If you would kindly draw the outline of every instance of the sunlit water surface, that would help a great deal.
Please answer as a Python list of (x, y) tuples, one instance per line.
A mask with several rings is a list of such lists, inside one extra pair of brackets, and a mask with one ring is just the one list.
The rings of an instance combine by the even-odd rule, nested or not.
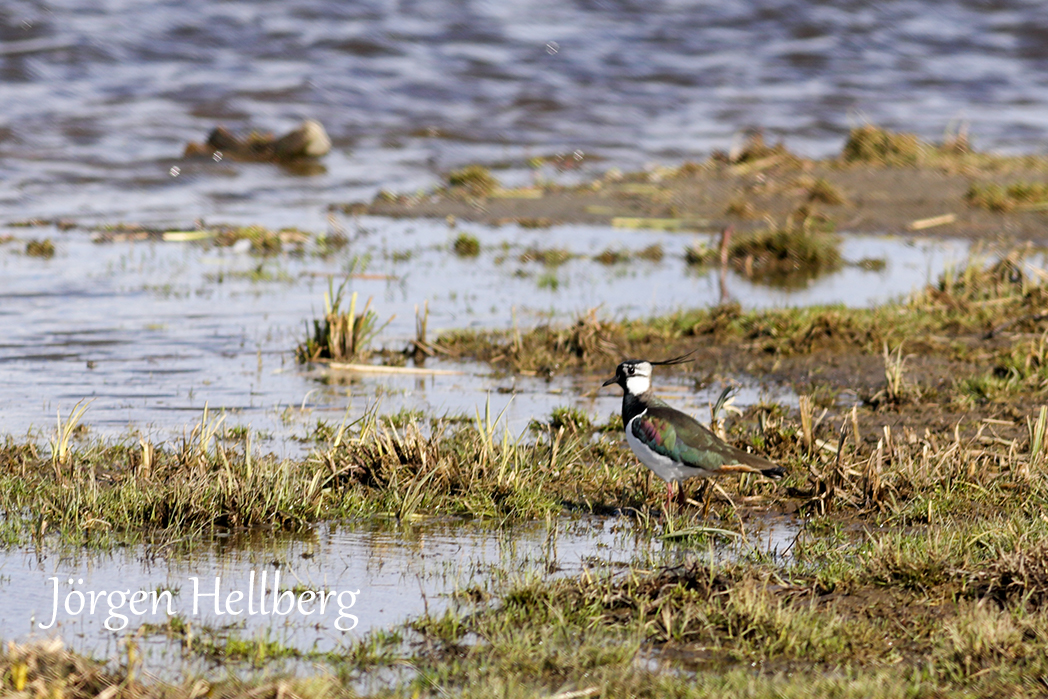
[[(267, 218), (278, 210), (303, 219), (332, 202), (370, 198), (380, 187), (403, 191), (431, 185), (444, 170), (469, 161), (510, 164), (507, 176), (526, 175), (525, 158), (561, 154), (585, 171), (705, 157), (714, 149), (728, 150), (742, 129), (759, 128), (807, 156), (838, 152), (848, 129), (864, 120), (934, 139), (965, 126), (978, 148), (1042, 153), (1048, 136), (1048, 16), (1037, 1), (905, 0), (883, 3), (782, 0), (703, 2), (421, 0), (159, 1), (8, 0), (0, 10), (0, 155), (0, 220), (33, 216), (155, 221), (237, 214)], [(234, 130), (286, 131), (307, 116), (325, 123), (335, 143), (323, 176), (301, 177), (273, 166), (180, 162), (183, 147), (221, 123)], [(543, 174), (570, 180), (573, 172)]]
[[(371, 407), (388, 414), (409, 408), (435, 415), (493, 411), (515, 435), (557, 406), (573, 405), (602, 420), (620, 408), (620, 392), (599, 385), (615, 369), (613, 357), (598, 375), (504, 376), (485, 364), (445, 360), (426, 362), (434, 374), (358, 374), (296, 364), (293, 348), (304, 339), (309, 321), (323, 313), (325, 291), (352, 274), (347, 291), (359, 293), (358, 309), (368, 297), (384, 328), (373, 344), (399, 350), (407, 347), (415, 333), (416, 309), (428, 304), (430, 341), (446, 328), (526, 329), (542, 323), (567, 324), (593, 309), (599, 319), (636, 318), (737, 300), (746, 308), (834, 303), (863, 307), (898, 297), (934, 279), (948, 266), (965, 258), (965, 243), (846, 235), (841, 249), (846, 260), (881, 259), (887, 266), (875, 272), (851, 264), (794, 292), (761, 286), (729, 272), (722, 287), (718, 271), (688, 269), (681, 255), (694, 236), (662, 232), (626, 232), (604, 227), (565, 226), (543, 231), (463, 225), (451, 230), (443, 222), (366, 219), (351, 225), (352, 243), (336, 255), (320, 257), (310, 252), (261, 257), (232, 249), (185, 243), (141, 242), (95, 243), (84, 231), (52, 232), (58, 253), (48, 261), (24, 255), (24, 240), (39, 231), (9, 228), (19, 238), (0, 247), (0, 368), (0, 424), (5, 432), (51, 434), (59, 410), (65, 417), (78, 401), (90, 400), (84, 423), (102, 435), (119, 436), (134, 428), (162, 442), (198, 422), (206, 405), (212, 414), (225, 412), (225, 426), (248, 425), (255, 431), (254, 444), (282, 455), (303, 449), (291, 437), (304, 436), (317, 419), (338, 422), (347, 412), (352, 419)], [(738, 387), (737, 406), (764, 399), (795, 405), (792, 391), (743, 375), (709, 377), (707, 366), (658, 377), (657, 387), (682, 408), (704, 414), (726, 384)], [(592, 258), (608, 247), (635, 252), (656, 242), (664, 247), (665, 259), (604, 266)], [(553, 269), (519, 258), (531, 246), (568, 248), (576, 257)], [(450, 251), (450, 240), (465, 229), (482, 241), (478, 258), (459, 258)]]
[[(325, 525), (297, 538), (259, 534), (225, 538), (187, 554), (136, 545), (106, 553), (15, 549), (0, 553), (0, 638), (20, 641), (58, 636), (75, 650), (103, 659), (126, 658), (126, 641), (133, 637), (140, 647), (145, 672), (171, 680), (184, 670), (207, 671), (215, 666), (206, 654), (183, 652), (187, 632), (199, 648), (209, 642), (224, 650), (229, 639), (274, 641), (307, 657), (275, 658), (267, 669), (311, 666), (319, 653), (343, 651), (370, 631), (395, 628), (425, 613), (438, 614), (465, 599), (456, 594), (470, 592), (475, 600), (491, 595), (493, 604), (511, 585), (590, 571), (596, 575), (634, 565), (675, 565), (689, 559), (722, 560), (743, 556), (785, 561), (799, 530), (797, 522), (785, 517), (751, 521), (745, 538), (711, 536), (671, 543), (642, 533), (631, 519), (614, 517), (556, 521), (548, 525), (497, 527), (480, 523), (437, 523), (414, 525)], [(183, 632), (170, 637), (162, 626), (173, 624)], [(322, 610), (317, 596), (324, 594), (327, 606)]]

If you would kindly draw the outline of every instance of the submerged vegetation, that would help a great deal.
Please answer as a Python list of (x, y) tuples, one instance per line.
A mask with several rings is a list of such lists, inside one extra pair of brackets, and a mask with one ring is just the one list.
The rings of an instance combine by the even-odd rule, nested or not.
[(55, 255), (56, 249), (52, 239), (46, 238), (42, 240), (28, 240), (25, 247), (25, 252), (27, 256), (49, 259)]
[(460, 257), (475, 257), (479, 255), (481, 247), (479, 240), (476, 236), (462, 231), (455, 239), (452, 245), (452, 249), (455, 254)]
[(730, 241), (728, 252), (728, 260), (735, 269), (749, 278), (778, 286), (802, 286), (811, 279), (840, 268), (842, 259), (839, 249), (840, 239), (834, 235), (810, 230), (804, 227), (787, 226), (783, 227), (772, 227), (740, 236)]

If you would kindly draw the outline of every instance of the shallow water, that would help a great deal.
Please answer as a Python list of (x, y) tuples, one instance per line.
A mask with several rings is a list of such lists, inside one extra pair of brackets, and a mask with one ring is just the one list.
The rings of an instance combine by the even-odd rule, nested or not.
[[(724, 538), (669, 542), (636, 533), (636, 525), (626, 518), (594, 518), (503, 528), (475, 523), (435, 523), (401, 528), (394, 525), (326, 525), (297, 538), (257, 535), (216, 540), (211, 546), (186, 554), (140, 547), (120, 548), (109, 553), (45, 552), (29, 549), (0, 552), (0, 638), (19, 641), (58, 635), (73, 649), (109, 660), (126, 654), (121, 643), (137, 633), (147, 673), (170, 678), (186, 667), (201, 668), (200, 660), (182, 652), (178, 640), (141, 627), (144, 623), (163, 624), (176, 615), (200, 638), (210, 638), (207, 628), (220, 630), (218, 638), (269, 639), (308, 654), (343, 649), (370, 631), (393, 628), (428, 611), (437, 614), (455, 603), (454, 593), (473, 589), (496, 595), (512, 583), (622, 567), (629, 564), (672, 565), (686, 558), (714, 556), (716, 560), (748, 555), (786, 557), (800, 525), (782, 516), (748, 524), (746, 540)], [(305, 591), (332, 593), (325, 611)], [(147, 592), (136, 600), (132, 611), (129, 594)], [(92, 598), (97, 601), (93, 615), (89, 609)], [(124, 597), (108, 594), (119, 591), (130, 593)]]
[[(317, 419), (336, 421), (375, 405), (385, 414), (407, 409), (442, 415), (506, 410), (505, 423), (515, 434), (559, 405), (576, 405), (602, 420), (620, 408), (618, 391), (599, 388), (605, 374), (552, 378), (494, 375), (489, 365), (431, 360), (425, 367), (448, 373), (423, 376), (357, 374), (297, 366), (292, 349), (304, 337), (306, 322), (321, 313), (329, 275), (359, 274), (350, 284), (389, 323), (375, 343), (394, 349), (406, 347), (414, 334), (415, 306), (429, 302), (429, 338), (448, 328), (513, 328), (545, 322), (567, 323), (594, 307), (602, 318), (635, 317), (715, 304), (722, 294), (716, 271), (691, 272), (680, 257), (694, 236), (660, 232), (625, 232), (605, 227), (560, 227), (545, 231), (464, 226), (451, 230), (442, 222), (365, 219), (347, 249), (330, 257), (284, 254), (268, 258), (197, 244), (153, 242), (94, 243), (83, 231), (57, 232), (51, 229), (9, 229), (19, 239), (0, 246), (0, 320), (6, 329), (0, 343), (0, 424), (4, 433), (21, 434), (31, 428), (50, 435), (59, 409), (65, 416), (82, 398), (91, 401), (84, 423), (103, 435), (119, 435), (131, 428), (165, 441), (199, 419), (203, 409), (226, 412), (226, 426), (250, 425), (261, 448), (287, 454), (301, 448), (287, 438), (305, 434)], [(883, 258), (888, 266), (875, 272), (851, 266), (792, 292), (755, 285), (731, 273), (725, 281), (730, 295), (747, 307), (835, 303), (863, 306), (882, 302), (922, 285), (965, 256), (965, 243), (848, 236), (843, 242), (846, 259)], [(742, 407), (764, 399), (795, 405), (793, 392), (744, 375), (708, 378), (702, 366), (692, 372), (667, 375), (659, 387), (692, 412), (704, 412), (726, 383), (741, 388), (736, 402)], [(591, 259), (609, 246), (635, 251), (656, 242), (665, 247), (665, 260), (604, 266)], [(528, 246), (565, 247), (578, 256), (555, 269), (518, 259)], [(482, 247), (478, 258), (457, 258), (449, 249), (451, 239), (464, 229), (478, 236)], [(46, 260), (24, 256), (24, 240), (50, 235), (57, 243), (56, 257)]]
[[(1041, 3), (1026, 0), (865, 3), (787, 0), (641, 3), (624, 0), (493, 2), (486, 0), (373, 0), (362, 2), (253, 0), (154, 2), (47, 0), (8, 0), (0, 10), (0, 146), (6, 176), (0, 180), (0, 219), (65, 216), (153, 222), (239, 213), (267, 218), (276, 210), (307, 218), (330, 202), (369, 198), (380, 187), (404, 191), (431, 184), (439, 172), (468, 161), (521, 161), (530, 156), (565, 154), (569, 166), (620, 167), (706, 156), (713, 148), (728, 150), (740, 129), (759, 126), (803, 154), (816, 156), (838, 151), (848, 128), (864, 119), (935, 140), (949, 127), (967, 123), (977, 147), (1043, 152), (1048, 132), (1048, 20)], [(201, 139), (219, 122), (237, 130), (287, 131), (305, 116), (325, 123), (336, 145), (323, 176), (303, 177), (269, 166), (178, 162), (186, 142)]]
[[(595, 393), (603, 376), (542, 378), (493, 376), (487, 366), (431, 361), (426, 366), (460, 373), (421, 377), (327, 374), (295, 366), (290, 352), (322, 302), (327, 276), (352, 269), (390, 277), (353, 280), (383, 318), (396, 315), (379, 342), (403, 347), (413, 334), (415, 305), (430, 302), (430, 336), (444, 328), (528, 326), (549, 318), (562, 322), (597, 305), (607, 317), (636, 316), (715, 303), (722, 293), (716, 274), (688, 272), (678, 257), (691, 236), (581, 226), (539, 231), (459, 225), (477, 235), (483, 248), (478, 260), (460, 260), (446, 250), (455, 232), (438, 222), (329, 219), (328, 204), (370, 199), (378, 191), (429, 188), (450, 168), (475, 160), (507, 166), (496, 174), (509, 186), (536, 175), (524, 163), (530, 156), (562, 156), (536, 174), (567, 183), (601, 170), (677, 162), (731, 147), (742, 129), (757, 127), (806, 156), (836, 153), (849, 127), (864, 120), (938, 140), (947, 127), (968, 124), (976, 148), (1043, 153), (1048, 131), (1048, 21), (1040, 3), (1025, 0), (867, 3), (796, 2), (639, 3), (603, 0), (570, 3), (422, 0), (357, 2), (244, 0), (167, 2), (8, 0), (0, 9), (0, 221), (65, 218), (84, 224), (134, 222), (183, 228), (198, 219), (322, 231), (345, 228), (354, 239), (348, 251), (330, 258), (279, 256), (267, 259), (187, 243), (94, 243), (80, 230), (10, 229), (19, 239), (0, 247), (0, 433), (51, 432), (56, 411), (92, 399), (85, 421), (95, 433), (118, 435), (135, 428), (164, 441), (196, 421), (205, 405), (227, 413), (226, 425), (251, 425), (261, 449), (291, 454), (316, 418), (334, 421), (378, 402), (380, 411), (473, 412), (489, 402), (515, 433), (559, 405), (576, 404), (602, 420), (620, 406), (614, 391)], [(295, 540), (262, 533), (188, 554), (133, 548), (104, 553), (13, 550), (0, 553), (0, 637), (23, 640), (50, 609), (51, 576), (85, 591), (176, 589), (175, 605), (193, 625), (223, 620), (192, 613), (192, 576), (244, 589), (251, 572), (285, 573), (306, 589), (359, 590), (357, 635), (451, 603), (447, 593), (473, 585), (494, 586), (508, 575), (569, 574), (641, 553), (659, 564), (687, 554), (688, 547), (638, 540), (622, 522), (612, 519), (559, 524), (555, 542), (541, 525), (495, 532), (482, 526), (322, 527)], [(848, 237), (845, 258), (886, 258), (882, 273), (848, 268), (792, 293), (762, 288), (729, 274), (726, 290), (747, 307), (838, 302), (865, 306), (905, 293), (965, 256), (964, 244)], [(305, 176), (271, 165), (181, 161), (183, 147), (221, 123), (235, 130), (285, 131), (307, 116), (321, 120), (335, 142), (320, 174)], [(666, 377), (658, 386), (674, 403), (702, 416), (725, 382), (741, 385), (740, 406), (764, 398), (793, 405), (794, 395), (751, 376), (719, 377), (699, 390), (699, 369)], [(605, 267), (580, 257), (552, 271), (517, 259), (525, 246), (564, 247), (589, 257), (612, 245), (638, 249), (660, 241), (668, 254), (664, 262)], [(311, 625), (297, 612), (293, 617), (253, 616), (234, 634), (267, 634), (301, 648), (336, 648), (347, 638), (332, 628), (334, 614)], [(61, 637), (78, 650), (116, 658), (128, 631), (109, 632), (99, 614), (58, 618)], [(174, 677), (184, 662), (175, 642), (150, 634), (142, 639), (147, 671)], [(784, 552), (796, 528), (773, 521), (754, 545)], [(59, 250), (51, 261), (23, 256), (25, 238), (53, 237)]]

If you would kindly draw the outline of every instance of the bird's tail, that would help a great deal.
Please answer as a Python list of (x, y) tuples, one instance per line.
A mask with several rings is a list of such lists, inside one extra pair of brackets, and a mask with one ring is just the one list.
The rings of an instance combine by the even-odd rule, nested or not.
[(762, 475), (772, 480), (780, 480), (786, 475), (786, 471), (782, 467), (776, 466), (775, 467), (764, 469), (760, 471)]

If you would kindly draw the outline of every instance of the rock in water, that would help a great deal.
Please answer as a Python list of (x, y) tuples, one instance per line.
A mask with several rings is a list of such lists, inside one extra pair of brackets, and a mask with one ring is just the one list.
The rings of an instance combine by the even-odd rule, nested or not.
[(244, 144), (242, 144), (238, 138), (222, 126), (217, 126), (209, 135), (205, 144), (215, 151), (233, 151), (244, 148)]
[(331, 148), (331, 142), (324, 128), (318, 121), (310, 119), (303, 122), (299, 127), (277, 140), (275, 144), (275, 157), (282, 160), (309, 157), (316, 158), (327, 154)]
[(322, 157), (331, 151), (331, 142), (324, 128), (317, 120), (304, 120), (296, 129), (277, 139), (271, 134), (252, 132), (245, 138), (240, 138), (221, 126), (214, 128), (205, 143), (188, 143), (183, 157), (191, 158), (214, 157), (220, 154), (222, 158), (243, 161), (277, 161), (289, 164)]

